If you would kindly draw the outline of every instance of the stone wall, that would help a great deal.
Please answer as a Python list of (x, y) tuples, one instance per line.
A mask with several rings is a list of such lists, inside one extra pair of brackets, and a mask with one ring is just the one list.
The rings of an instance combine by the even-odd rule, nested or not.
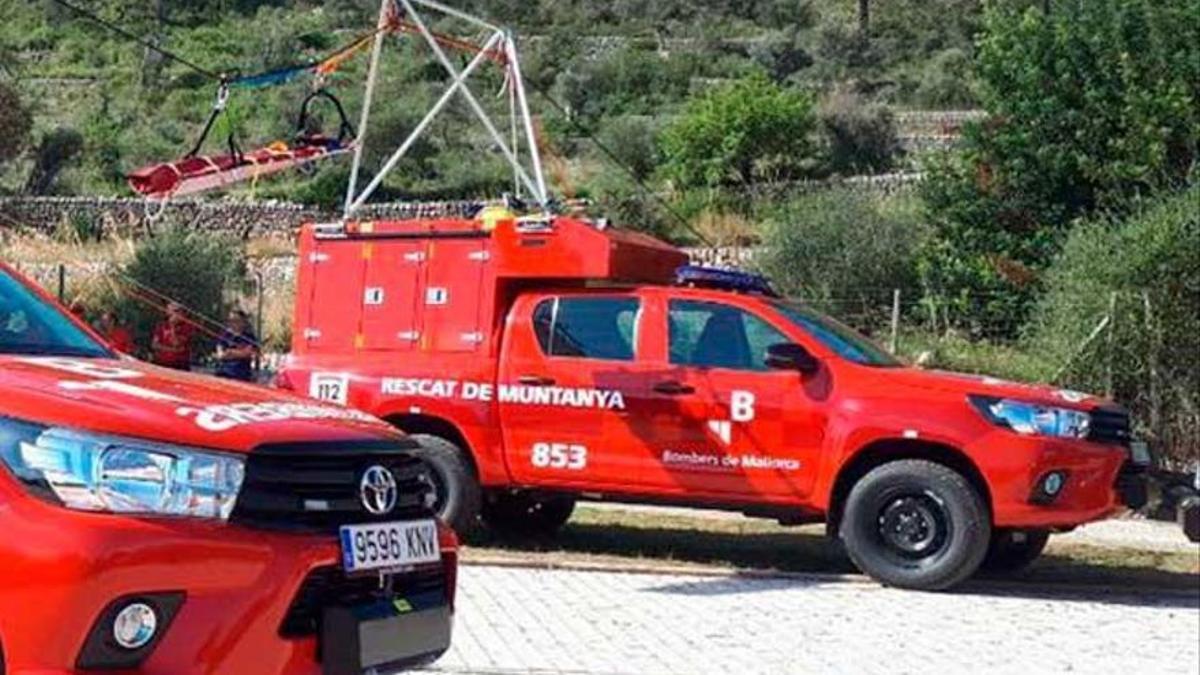
[[(181, 224), (200, 231), (231, 233), (243, 238), (291, 238), (303, 222), (333, 222), (341, 216), (338, 212), (282, 201), (258, 201), (175, 199), (160, 207), (140, 198), (0, 196), (0, 231), (13, 228), (50, 234), (65, 225), (81, 222), (93, 231), (137, 234), (170, 224)], [(761, 197), (777, 197), (838, 187), (882, 194), (891, 194), (909, 189), (922, 179), (921, 173), (891, 173), (878, 175), (758, 185), (746, 194)], [(485, 203), (475, 200), (441, 202), (378, 204), (363, 206), (358, 215), (362, 218), (407, 218), (423, 216), (473, 213)]]
[[(332, 211), (281, 201), (253, 201), (176, 199), (168, 201), (157, 215), (158, 206), (136, 198), (0, 196), (0, 230), (14, 227), (46, 233), (78, 220), (105, 231), (135, 232), (146, 231), (171, 223), (182, 224), (201, 231), (232, 233), (244, 238), (291, 238), (303, 222), (335, 221), (341, 215)], [(436, 203), (368, 205), (359, 211), (361, 218), (405, 218), (431, 213), (443, 214), (464, 211), (480, 206), (477, 202), (440, 202)]]

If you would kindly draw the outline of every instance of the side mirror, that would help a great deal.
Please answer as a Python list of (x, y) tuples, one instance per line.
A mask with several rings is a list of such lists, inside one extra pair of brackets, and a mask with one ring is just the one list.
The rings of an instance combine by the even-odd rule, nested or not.
[(780, 343), (771, 345), (767, 348), (766, 365), (772, 369), (783, 370), (794, 370), (806, 375), (815, 374), (819, 368), (819, 361), (802, 346), (795, 343)]

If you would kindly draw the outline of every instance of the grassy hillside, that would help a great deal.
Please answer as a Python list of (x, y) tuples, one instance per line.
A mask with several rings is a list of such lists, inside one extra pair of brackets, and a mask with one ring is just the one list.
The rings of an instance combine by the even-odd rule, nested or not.
[[(965, 69), (979, 12), (980, 0), (893, 0), (873, 2), (868, 40), (860, 39), (856, 0), (668, 0), (661, 2), (550, 0), (473, 1), (453, 3), (515, 28), (521, 38), (527, 79), (569, 108), (578, 124), (618, 145), (628, 144), (631, 122), (636, 134), (653, 135), (690, 95), (722, 80), (760, 72), (785, 85), (820, 92), (852, 89), (870, 99), (903, 108), (969, 107), (975, 102)], [(195, 139), (214, 97), (214, 85), (205, 78), (79, 18), (48, 0), (0, 0), (0, 78), (16, 88), (36, 120), (31, 146), (53, 129), (65, 127), (82, 133), (84, 149), (56, 183), (56, 193), (123, 194), (122, 173), (141, 164), (182, 155)], [(97, 0), (83, 5), (215, 72), (255, 72), (307, 60), (329, 52), (373, 24), (374, 0)], [(507, 175), (462, 107), (455, 106), (389, 184), (386, 196), (449, 197), (494, 194), (507, 187)], [(412, 127), (445, 78), (411, 37), (386, 52), (387, 68), (374, 128), (377, 138), (398, 138)], [(239, 136), (246, 147), (290, 136), (306, 82), (237, 95), (233, 102)], [(560, 155), (552, 171), (572, 192), (585, 192), (608, 171), (574, 125), (567, 125), (537, 93), (531, 102), (541, 118), (545, 143)], [(258, 185), (253, 195), (328, 202), (341, 186), (346, 168), (332, 165), (310, 180), (287, 179)], [(365, 57), (350, 62), (329, 83), (356, 117), (365, 67)], [(0, 166), (0, 190), (20, 190), (32, 166), (32, 151), (22, 160)], [(500, 91), (501, 79), (493, 69), (482, 90)], [(377, 164), (387, 149), (379, 146), (369, 161)]]

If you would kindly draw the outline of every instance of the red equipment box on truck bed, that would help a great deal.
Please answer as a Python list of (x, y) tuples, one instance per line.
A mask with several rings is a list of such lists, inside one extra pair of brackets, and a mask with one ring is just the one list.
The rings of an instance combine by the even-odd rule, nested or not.
[(328, 226), (308, 225), (302, 231), (299, 252), (301, 258), (294, 329), (294, 352), (299, 355), (315, 352), (390, 351), (494, 353), (496, 332), (505, 309), (519, 290), (534, 284), (581, 285), (590, 282), (629, 283), (670, 283), (679, 267), (687, 262), (687, 255), (651, 237), (627, 231), (602, 230), (581, 220), (562, 218), (553, 221), (504, 218), (493, 224), (481, 219), (456, 219), (362, 222)]

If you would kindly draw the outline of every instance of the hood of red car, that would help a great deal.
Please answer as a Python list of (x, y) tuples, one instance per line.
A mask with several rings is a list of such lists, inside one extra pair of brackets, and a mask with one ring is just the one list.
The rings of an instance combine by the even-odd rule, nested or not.
[(999, 398), (1010, 398), (1040, 404), (1081, 409), (1089, 409), (1107, 402), (1105, 399), (1088, 394), (1045, 385), (1014, 382), (993, 377), (945, 371), (913, 368), (902, 368), (887, 371), (887, 381), (892, 385), (940, 391), (949, 393), (974, 394)]
[(305, 441), (341, 441), (399, 439), (403, 436), (391, 427), (359, 411), (318, 403), (279, 391), (161, 368), (133, 360), (8, 356), (0, 356), (0, 415), (44, 424), (191, 446), (243, 452), (263, 444)]

